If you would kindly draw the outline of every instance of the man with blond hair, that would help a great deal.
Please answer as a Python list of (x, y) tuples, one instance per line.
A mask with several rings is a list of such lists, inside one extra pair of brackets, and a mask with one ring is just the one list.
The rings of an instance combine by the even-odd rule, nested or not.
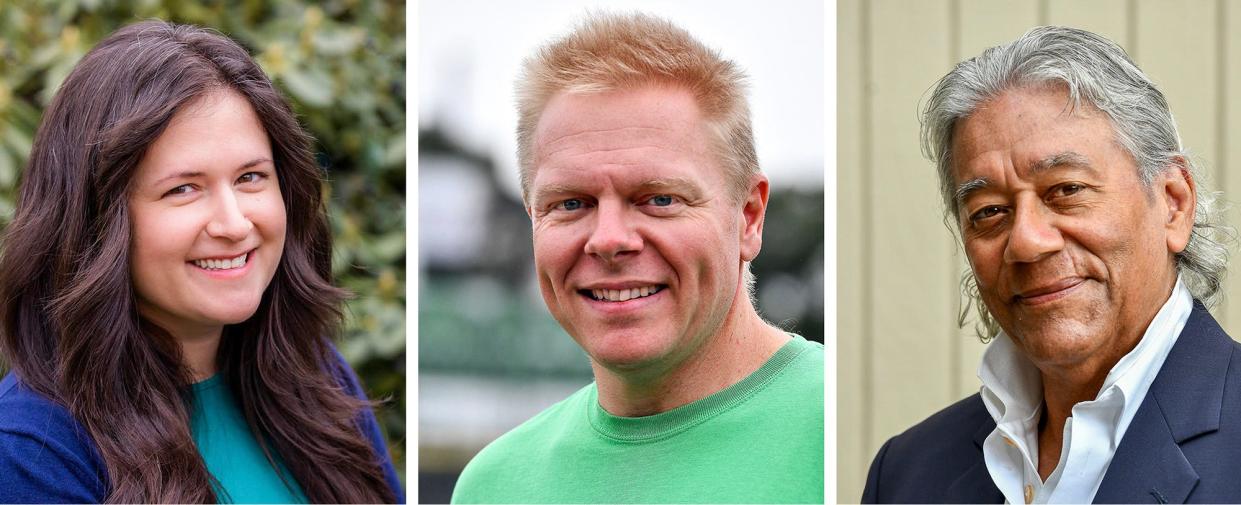
[(748, 264), (759, 252), (769, 184), (758, 168), (740, 69), (671, 23), (645, 15), (597, 15), (527, 60), (519, 85), (519, 154), (523, 200), (532, 221), (535, 265), (543, 297), (552, 314), (589, 356), (596, 381), (490, 444), (466, 467), (453, 493), (455, 503), (730, 502), (823, 502), (823, 346), (784, 332), (761, 320), (749, 295)]

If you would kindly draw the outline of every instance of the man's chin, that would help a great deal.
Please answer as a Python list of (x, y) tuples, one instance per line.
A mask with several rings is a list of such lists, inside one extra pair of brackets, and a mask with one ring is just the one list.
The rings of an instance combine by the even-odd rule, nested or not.
[(640, 374), (644, 371), (658, 368), (668, 354), (668, 349), (655, 339), (650, 338), (650, 334), (642, 335), (621, 335), (613, 334), (597, 337), (583, 346), (594, 363), (614, 373), (627, 375)]
[(1007, 332), (1024, 355), (1037, 365), (1068, 366), (1084, 361), (1098, 352), (1100, 348), (1106, 345), (1105, 340), (1110, 337), (1104, 335), (1100, 328), (1082, 321), (1060, 319), (1035, 328), (1016, 329), (1012, 332)]
[(636, 372), (649, 367), (652, 362), (658, 361), (657, 353), (641, 349), (607, 349), (588, 353), (592, 361), (609, 370), (616, 372)]

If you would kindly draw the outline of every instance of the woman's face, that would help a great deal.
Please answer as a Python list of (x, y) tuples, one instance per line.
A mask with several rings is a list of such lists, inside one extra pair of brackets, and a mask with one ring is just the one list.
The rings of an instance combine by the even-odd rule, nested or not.
[(286, 216), (268, 136), (248, 102), (232, 90), (214, 91), (183, 106), (160, 136), (149, 148), (137, 168), (128, 202), (132, 227), (131, 270), (140, 314), (182, 340), (217, 336), (224, 325), (242, 322), (255, 313), (280, 261), (285, 237)]

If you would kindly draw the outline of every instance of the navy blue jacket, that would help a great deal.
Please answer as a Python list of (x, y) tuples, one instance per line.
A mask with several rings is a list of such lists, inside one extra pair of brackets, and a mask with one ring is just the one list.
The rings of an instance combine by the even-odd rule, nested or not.
[[(101, 503), (106, 499), (109, 487), (105, 464), (95, 444), (81, 424), (62, 406), (31, 390), (11, 372), (0, 383), (0, 503)], [(382, 466), (385, 477), (400, 502), (404, 502), (402, 489), (374, 414), (367, 408), (359, 419), (363, 433), (384, 461)], [(365, 395), (352, 372), (342, 359), (343, 381), (347, 391), (357, 397), (365, 399)]]
[[(1095, 503), (1241, 503), (1241, 346), (1230, 338), (1201, 303), (1195, 301), (1192, 313), (1120, 443), (1095, 497)], [(872, 464), (862, 499), (862, 503), (1002, 503), (1005, 499), (991, 479), (983, 458), (982, 444), (996, 426), (977, 393), (945, 409), (885, 443)]]

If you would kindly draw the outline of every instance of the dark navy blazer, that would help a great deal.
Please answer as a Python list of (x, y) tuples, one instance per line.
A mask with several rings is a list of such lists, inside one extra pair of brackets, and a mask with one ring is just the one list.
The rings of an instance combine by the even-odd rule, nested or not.
[[(1241, 503), (1241, 346), (1230, 338), (1200, 302), (1195, 301), (1190, 317), (1124, 435), (1095, 497), (1095, 503)], [(862, 503), (1002, 503), (1004, 498), (992, 480), (985, 464), (981, 445), (996, 425), (977, 393), (941, 411), (885, 443), (871, 464)]]

